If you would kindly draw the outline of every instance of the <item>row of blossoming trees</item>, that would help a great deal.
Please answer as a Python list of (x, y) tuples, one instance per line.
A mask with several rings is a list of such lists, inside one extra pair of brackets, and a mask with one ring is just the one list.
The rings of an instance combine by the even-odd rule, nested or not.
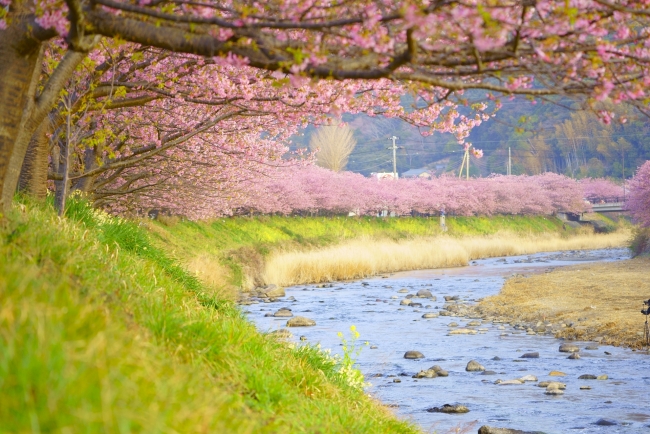
[(208, 218), (221, 215), (252, 214), (346, 215), (351, 212), (357, 215), (377, 215), (387, 211), (396, 215), (422, 214), (437, 215), (442, 211), (456, 215), (481, 215), (510, 214), (545, 215), (557, 212), (582, 212), (591, 208), (585, 198), (617, 197), (623, 195), (623, 189), (610, 181), (599, 179), (577, 181), (562, 175), (551, 173), (533, 176), (494, 176), (467, 180), (447, 175), (431, 179), (401, 179), (397, 180), (369, 178), (350, 172), (337, 173), (312, 165), (279, 168), (241, 182), (222, 191), (216, 191), (200, 200), (187, 195), (150, 195), (146, 191), (117, 197), (111, 204), (113, 211), (143, 214), (152, 209), (162, 210), (171, 214), (180, 214), (192, 219)]
[(451, 176), (442, 176), (431, 180), (421, 179), (380, 180), (349, 172), (337, 174), (315, 167), (293, 171), (288, 179), (270, 179), (264, 189), (265, 197), (252, 197), (250, 208), (258, 212), (302, 213), (317, 212), (344, 213), (351, 211), (357, 214), (375, 215), (385, 210), (398, 215), (409, 214), (414, 211), (425, 214), (437, 214), (443, 211), (450, 214), (462, 215), (525, 214), (550, 214), (557, 211), (580, 212), (586, 209), (581, 186), (573, 180), (564, 176), (551, 173), (535, 176), (496, 176), (466, 180)]

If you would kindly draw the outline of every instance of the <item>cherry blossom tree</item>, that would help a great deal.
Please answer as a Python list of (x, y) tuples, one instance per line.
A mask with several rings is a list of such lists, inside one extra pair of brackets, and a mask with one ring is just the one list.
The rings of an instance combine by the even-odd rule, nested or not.
[(627, 208), (635, 221), (645, 227), (650, 227), (650, 161), (647, 161), (638, 168), (637, 172), (630, 182), (630, 193), (627, 202)]
[[(131, 210), (145, 205), (144, 197), (154, 197), (156, 188), (167, 192), (156, 197), (168, 197), (172, 179), (176, 194), (200, 198), (199, 189), (203, 189), (207, 201), (216, 191), (235, 190), (237, 179), (246, 179), (253, 172), (259, 175), (268, 165), (287, 166), (293, 162), (279, 159), (286, 150), (284, 141), (303, 124), (330, 121), (329, 116), (344, 112), (364, 112), (373, 115), (396, 116), (413, 123), (430, 122), (430, 128), (455, 134), (459, 141), (466, 137), (470, 128), (487, 119), (486, 104), (475, 104), (475, 117), (461, 116), (450, 102), (407, 111), (399, 102), (406, 89), (383, 80), (330, 82), (322, 81), (305, 87), (281, 79), (285, 74), (271, 73), (244, 66), (237, 67), (221, 62), (206, 62), (196, 56), (175, 54), (147, 48), (119, 46), (115, 49), (91, 53), (93, 68), (78, 74), (72, 87), (66, 87), (66, 100), (75, 95), (70, 104), (61, 105), (51, 113), (53, 134), (59, 134), (50, 179), (56, 180), (58, 193), (66, 176), (73, 182), (73, 189), (89, 192), (99, 205), (128, 203)], [(65, 153), (67, 135), (61, 133), (68, 105), (72, 107), (77, 139), (70, 151), (76, 156), (69, 166), (59, 157)], [(117, 199), (118, 195), (134, 195), (140, 199)], [(183, 173), (185, 180), (178, 180), (178, 173)]]
[[(313, 86), (320, 80), (384, 80), (401, 84), (420, 97), (422, 105), (433, 107), (448, 101), (463, 102), (462, 89), (484, 89), (490, 96), (522, 94), (543, 98), (560, 95), (597, 110), (597, 102), (609, 98), (615, 103), (626, 102), (644, 109), (648, 83), (648, 16), (646, 0), (547, 0), (512, 2), (479, 0), (475, 2), (359, 0), (332, 3), (326, 0), (299, 0), (194, 2), (138, 2), (127, 0), (2, 0), (0, 23), (0, 123), (0, 178), (4, 208), (9, 205), (29, 143), (58, 98), (61, 90), (79, 64), (98, 45), (100, 35), (176, 52), (196, 55), (210, 62), (217, 59), (234, 67), (246, 66), (283, 74), (277, 81), (288, 80), (293, 86)], [(43, 47), (58, 36), (65, 38), (66, 51), (54, 71), (42, 83), (38, 83)], [(437, 128), (449, 128), (452, 117), (431, 122), (425, 113), (421, 123)], [(609, 122), (613, 114), (601, 111), (600, 118)]]
[(584, 196), (586, 200), (594, 201), (617, 198), (622, 198), (625, 196), (623, 186), (615, 183), (607, 179), (601, 178), (586, 178), (579, 181), (584, 191)]

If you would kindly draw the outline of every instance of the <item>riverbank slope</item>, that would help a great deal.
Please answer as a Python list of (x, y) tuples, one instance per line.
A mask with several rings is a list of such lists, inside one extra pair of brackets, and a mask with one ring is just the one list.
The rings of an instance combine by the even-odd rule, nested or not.
[(525, 254), (547, 251), (620, 247), (626, 244), (630, 234), (623, 223), (618, 224), (598, 216), (611, 233), (595, 234), (590, 226), (575, 227), (549, 216), (447, 217), (447, 231), (443, 232), (437, 218), (420, 218), (320, 217), (312, 218), (271, 216), (248, 218), (239, 217), (198, 223), (163, 218), (146, 223), (155, 243), (167, 251), (210, 286), (217, 288), (234, 298), (239, 290), (247, 290), (267, 284), (288, 285), (360, 278), (388, 272), (467, 265), (469, 261), (478, 258)]
[(274, 335), (259, 333), (236, 306), (205, 285), (152, 244), (142, 225), (99, 214), (81, 203), (70, 202), (66, 218), (60, 218), (48, 207), (23, 201), (0, 224), (0, 432), (149, 432), (323, 433), (334, 432), (419, 433), (413, 424), (398, 420), (390, 411), (367, 396), (350, 378), (340, 363), (311, 346), (294, 348)]

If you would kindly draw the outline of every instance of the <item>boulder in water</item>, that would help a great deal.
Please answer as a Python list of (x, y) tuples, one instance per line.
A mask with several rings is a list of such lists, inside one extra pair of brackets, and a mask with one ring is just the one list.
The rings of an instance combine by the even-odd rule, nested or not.
[(440, 407), (435, 407), (427, 409), (428, 412), (437, 412), (450, 414), (459, 413), (466, 413), (470, 410), (465, 406), (458, 404), (450, 405), (452, 404), (445, 404)]
[(405, 353), (404, 356), (405, 359), (418, 359), (426, 357), (419, 351), (410, 350)]
[(466, 371), (471, 372), (481, 371), (485, 371), (485, 367), (474, 360), (472, 360), (467, 364), (466, 369)]
[(526, 353), (519, 357), (522, 358), (539, 358), (539, 352), (528, 352), (530, 353)]
[(302, 316), (296, 316), (287, 321), (287, 327), (294, 327), (315, 326), (316, 324), (317, 323), (313, 320)]
[(559, 350), (561, 352), (569, 352), (573, 353), (581, 351), (580, 350), (580, 348), (576, 345), (574, 344), (564, 343), (560, 345)]

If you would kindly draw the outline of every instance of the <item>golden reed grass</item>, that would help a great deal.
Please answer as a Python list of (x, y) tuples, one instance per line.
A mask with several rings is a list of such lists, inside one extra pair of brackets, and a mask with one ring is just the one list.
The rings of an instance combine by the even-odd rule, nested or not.
[(228, 281), (230, 270), (221, 265), (217, 257), (207, 254), (200, 254), (196, 256), (188, 258), (183, 261), (183, 265), (201, 281), (208, 289), (212, 290), (214, 294), (226, 299), (235, 299), (237, 294), (235, 288), (225, 284)]
[(626, 231), (618, 231), (610, 234), (581, 234), (568, 238), (552, 235), (523, 236), (505, 233), (484, 237), (455, 238), (448, 236), (442, 236), (399, 241), (368, 239), (357, 239), (336, 245), (309, 251), (286, 251), (274, 253), (267, 259), (263, 276), (265, 282), (285, 286), (307, 283), (363, 278), (381, 273), (420, 269), (451, 267), (467, 265), (472, 259), (529, 254), (540, 252), (585, 249), (593, 249), (624, 246), (631, 235)]

